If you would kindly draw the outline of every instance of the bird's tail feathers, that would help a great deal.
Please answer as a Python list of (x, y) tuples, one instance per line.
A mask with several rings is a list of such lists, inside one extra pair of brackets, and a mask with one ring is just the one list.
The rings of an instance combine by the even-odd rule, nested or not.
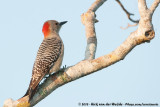
[(29, 95), (29, 101), (31, 101), (31, 100), (36, 92), (36, 91), (38, 87), (39, 86), (35, 87), (34, 91), (33, 89), (29, 87), (27, 91), (23, 97), (22, 98), (28, 95)]

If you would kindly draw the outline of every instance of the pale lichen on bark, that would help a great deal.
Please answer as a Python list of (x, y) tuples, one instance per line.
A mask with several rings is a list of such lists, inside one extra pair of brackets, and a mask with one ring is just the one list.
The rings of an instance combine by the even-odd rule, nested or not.
[(97, 40), (95, 31), (95, 27), (94, 25), (97, 21), (97, 19), (95, 19), (95, 13), (93, 11), (89, 11), (87, 12), (82, 14), (81, 17), (81, 22), (85, 25), (86, 35), (87, 41), (87, 45), (85, 53), (85, 59), (90, 59), (90, 60), (95, 58), (95, 54), (97, 45)]
[(83, 60), (73, 66), (63, 69), (53, 75), (49, 76), (39, 87), (36, 93), (33, 98), (30, 102), (30, 106), (27, 102), (28, 102), (28, 96), (26, 96), (16, 101), (14, 101), (10, 99), (6, 100), (3, 107), (14, 107), (18, 106), (18, 105), (22, 107), (33, 106), (39, 102), (47, 96), (56, 89), (61, 86), (67, 83), (87, 75), (97, 71), (113, 64), (119, 61), (124, 59), (127, 54), (136, 46), (143, 43), (147, 42), (154, 38), (155, 34), (152, 23), (152, 15), (156, 8), (160, 2), (160, 0), (155, 0), (151, 7), (148, 10), (145, 0), (138, 0), (138, 6), (140, 14), (140, 20), (139, 25), (136, 31), (132, 32), (126, 40), (118, 47), (115, 50), (108, 54), (95, 59), (95, 55), (97, 44), (95, 29), (94, 25), (97, 21), (96, 17), (95, 12), (106, 0), (96, 0), (91, 6), (87, 12), (82, 14), (81, 16), (81, 20), (82, 22), (85, 26), (87, 42), (88, 42), (86, 47), (85, 60)]

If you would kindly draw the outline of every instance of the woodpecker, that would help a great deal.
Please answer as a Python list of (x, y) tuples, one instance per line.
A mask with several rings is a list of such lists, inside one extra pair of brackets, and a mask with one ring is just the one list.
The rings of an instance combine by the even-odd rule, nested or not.
[[(43, 26), (42, 31), (44, 35), (44, 38), (41, 44), (37, 53), (36, 59), (34, 63), (32, 71), (32, 75), (28, 90), (24, 96), (29, 95), (29, 101), (30, 101), (37, 90), (38, 86), (40, 82), (46, 75), (51, 74), (58, 71), (59, 70), (62, 63), (64, 51), (64, 47), (63, 42), (60, 37), (59, 35), (59, 31), (62, 25), (66, 23), (68, 21), (58, 22), (55, 20), (49, 20), (45, 22)], [(52, 68), (52, 72), (51, 70)]]

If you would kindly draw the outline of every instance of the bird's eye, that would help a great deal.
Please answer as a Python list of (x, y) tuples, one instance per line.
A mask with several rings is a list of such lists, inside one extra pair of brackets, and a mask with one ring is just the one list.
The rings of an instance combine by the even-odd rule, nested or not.
[(54, 23), (57, 25), (58, 25), (58, 23)]

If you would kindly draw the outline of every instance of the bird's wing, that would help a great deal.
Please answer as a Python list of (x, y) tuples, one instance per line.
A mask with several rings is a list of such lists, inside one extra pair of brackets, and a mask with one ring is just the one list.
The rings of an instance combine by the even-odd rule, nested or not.
[(55, 61), (56, 62), (59, 57), (61, 53), (62, 44), (61, 40), (60, 40), (56, 38), (52, 38), (48, 39), (44, 39), (38, 51), (37, 55), (33, 68), (32, 72), (32, 76), (29, 87), (29, 90), (33, 90), (36, 89), (36, 88), (40, 82), (49, 71), (52, 66), (54, 66)]

